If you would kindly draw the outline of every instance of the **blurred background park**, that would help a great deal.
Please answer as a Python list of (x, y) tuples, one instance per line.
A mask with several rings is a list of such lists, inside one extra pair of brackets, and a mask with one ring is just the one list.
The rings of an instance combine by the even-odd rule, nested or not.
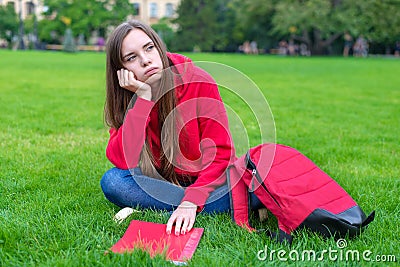
[(126, 19), (135, 18), (150, 24), (161, 36), (171, 51), (229, 52), (259, 54), (302, 55), (344, 55), (365, 56), (369, 54), (388, 55), (400, 55), (400, 0), (365, 0), (361, 1), (345, 0), (78, 0), (0, 0), (0, 46), (5, 49), (19, 49), (62, 50), (71, 51), (86, 50), (103, 51), (107, 37), (114, 27)]

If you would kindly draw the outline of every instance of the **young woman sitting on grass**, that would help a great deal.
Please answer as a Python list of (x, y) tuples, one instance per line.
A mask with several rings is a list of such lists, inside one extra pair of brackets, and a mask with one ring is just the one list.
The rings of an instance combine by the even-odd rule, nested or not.
[[(105, 109), (105, 119), (110, 128), (110, 136), (106, 152), (107, 157), (116, 166), (105, 173), (101, 181), (101, 187), (107, 199), (120, 207), (133, 207), (138, 205), (144, 208), (173, 211), (167, 225), (167, 233), (171, 233), (172, 227), (175, 223), (175, 235), (184, 234), (191, 230), (198, 212), (224, 212), (230, 209), (229, 193), (224, 173), (228, 165), (236, 159), (226, 113), (216, 83), (209, 74), (194, 65), (190, 59), (182, 55), (169, 53), (159, 36), (148, 26), (137, 21), (129, 21), (118, 26), (108, 39), (106, 50), (107, 57), (106, 70), (107, 91)], [(263, 207), (255, 196), (251, 194), (252, 209), (257, 209)]]

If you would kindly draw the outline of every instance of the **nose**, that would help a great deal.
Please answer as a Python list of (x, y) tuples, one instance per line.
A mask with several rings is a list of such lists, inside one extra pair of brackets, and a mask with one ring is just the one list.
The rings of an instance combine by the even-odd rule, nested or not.
[(141, 60), (141, 64), (142, 66), (146, 66), (150, 64), (151, 63), (151, 59), (148, 55), (144, 54), (143, 56), (142, 54)]

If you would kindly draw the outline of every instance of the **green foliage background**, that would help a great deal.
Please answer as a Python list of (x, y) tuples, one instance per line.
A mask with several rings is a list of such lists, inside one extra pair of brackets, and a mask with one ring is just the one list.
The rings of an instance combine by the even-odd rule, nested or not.
[(8, 41), (9, 42), (11, 42), (13, 36), (17, 34), (18, 28), (18, 18), (13, 7), (10, 5), (5, 5), (7, 6), (0, 5), (0, 38), (2, 38)]
[[(176, 51), (193, 51), (194, 49), (209, 52), (234, 52), (246, 41), (256, 41), (259, 48), (266, 50), (277, 48), (280, 41), (292, 39), (296, 42), (306, 44), (312, 55), (341, 54), (343, 46), (343, 32), (349, 32), (355, 39), (362, 34), (370, 44), (370, 52), (377, 54), (393, 53), (395, 42), (400, 40), (400, 0), (366, 0), (362, 1), (342, 0), (182, 0), (176, 10), (177, 19), (163, 18), (153, 27), (160, 33), (170, 49)], [(133, 4), (126, 0), (104, 0), (100, 1), (84, 0), (44, 0), (43, 4), (48, 7), (43, 19), (38, 22), (39, 41), (50, 44), (60, 44), (67, 28), (71, 28), (75, 38), (82, 35), (88, 43), (93, 32), (97, 32), (99, 36), (107, 37), (111, 29), (127, 19), (128, 15), (133, 15), (135, 11)], [(0, 7), (0, 36), (11, 40), (12, 36), (17, 34), (18, 22), (16, 15), (12, 10), (6, 11), (6, 7)], [(26, 18), (26, 33), (34, 33), (33, 16)], [(71, 19), (71, 25), (65, 25), (62, 21), (63, 17)], [(13, 32), (11, 36), (6, 36), (6, 30)]]
[(336, 42), (342, 45), (343, 40), (338, 38), (346, 31), (350, 32), (354, 38), (363, 34), (371, 43), (392, 49), (396, 40), (400, 39), (400, 19), (398, 15), (400, 0), (385, 0), (381, 1), (369, 0), (362, 1), (342, 0), (226, 0), (211, 1), (207, 0), (182, 0), (181, 4), (178, 9), (178, 17), (176, 21), (179, 26), (177, 37), (179, 43), (178, 50), (192, 50), (194, 45), (198, 45), (203, 51), (219, 51), (218, 45), (222, 44), (223, 50), (228, 50), (226, 44), (240, 45), (246, 40), (254, 40), (258, 42), (260, 48), (275, 48), (281, 39), (292, 39), (306, 44), (313, 54), (326, 54), (328, 48)]

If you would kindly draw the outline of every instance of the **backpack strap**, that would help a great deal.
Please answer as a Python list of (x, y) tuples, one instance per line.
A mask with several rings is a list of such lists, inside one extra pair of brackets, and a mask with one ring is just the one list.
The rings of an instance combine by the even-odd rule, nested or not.
[(375, 211), (372, 211), (370, 215), (362, 222), (361, 227), (365, 227), (374, 220), (375, 216)]
[(259, 233), (265, 233), (266, 235), (267, 236), (273, 240), (274, 240), (281, 244), (288, 243), (286, 244), (291, 245), (293, 240), (293, 239), (292, 235), (288, 234), (282, 230), (280, 228), (278, 232), (275, 232), (271, 231), (268, 229), (260, 229), (256, 231)]
[(244, 182), (232, 166), (227, 168), (226, 173), (227, 183), (229, 191), (230, 202), (231, 216), (233, 221), (238, 225), (246, 229), (250, 232), (256, 230), (251, 227), (249, 220), (250, 216), (250, 201), (246, 184)]

